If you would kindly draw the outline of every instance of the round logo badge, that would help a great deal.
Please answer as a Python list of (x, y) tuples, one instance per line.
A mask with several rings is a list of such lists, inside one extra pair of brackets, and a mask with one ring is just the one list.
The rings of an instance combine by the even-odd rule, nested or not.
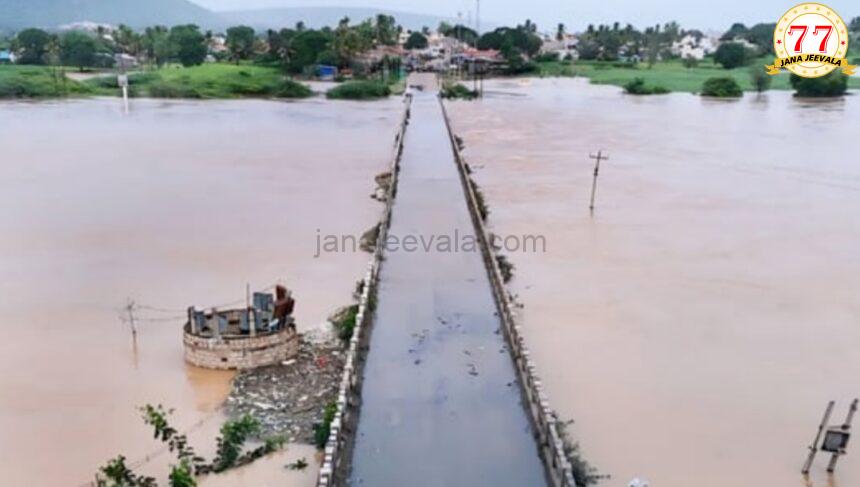
[(847, 74), (853, 74), (854, 66), (849, 65), (845, 57), (848, 51), (849, 36), (847, 26), (841, 17), (830, 7), (817, 3), (803, 3), (791, 8), (778, 20), (774, 33), (774, 49), (777, 57), (772, 65), (766, 66), (769, 74), (777, 74), (783, 68), (799, 76), (813, 78), (824, 76), (840, 67)]

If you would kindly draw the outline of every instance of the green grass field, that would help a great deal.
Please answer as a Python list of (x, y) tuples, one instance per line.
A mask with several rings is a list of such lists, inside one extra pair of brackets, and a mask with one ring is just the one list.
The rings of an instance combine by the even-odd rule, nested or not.
[(0, 69), (0, 99), (7, 98), (53, 98), (67, 96), (78, 96), (90, 94), (92, 90), (88, 87), (79, 82), (66, 78), (59, 69), (55, 70), (51, 68), (35, 66), (2, 65)]
[[(288, 79), (276, 68), (247, 65), (221, 64), (206, 64), (189, 68), (171, 67), (131, 74), (129, 77), (130, 95), (137, 97), (209, 99), (254, 98), (305, 98), (313, 95), (312, 91), (304, 85)], [(119, 94), (115, 75), (87, 80), (85, 84), (98, 94), (111, 95)]]
[[(709, 78), (729, 76), (735, 79), (745, 91), (754, 91), (749, 70), (759, 68), (763, 70), (766, 63), (772, 63), (772, 59), (762, 58), (756, 60), (748, 66), (729, 70), (724, 69), (710, 60), (704, 60), (695, 68), (685, 68), (681, 62), (676, 60), (660, 62), (649, 68), (645, 62), (631, 67), (624, 66), (618, 63), (582, 61), (568, 64), (560, 62), (539, 63), (540, 76), (550, 77), (569, 76), (581, 76), (589, 78), (592, 83), (622, 86), (635, 78), (642, 78), (649, 86), (662, 86), (673, 92), (699, 92), (705, 80)], [(788, 74), (784, 72), (773, 77), (770, 89), (781, 90), (791, 90)], [(849, 88), (860, 88), (860, 75), (849, 78)]]
[[(131, 96), (163, 98), (222, 99), (239, 98), (305, 98), (313, 95), (312, 90), (303, 84), (286, 79), (277, 68), (248, 65), (218, 64), (206, 64), (189, 68), (167, 67), (156, 70), (133, 73), (129, 76)], [(89, 95), (118, 96), (120, 92), (115, 74), (111, 74), (78, 82), (65, 77), (61, 70), (43, 66), (28, 66), (6, 65), (0, 67), (0, 98), (54, 98), (68, 96), (85, 96)]]

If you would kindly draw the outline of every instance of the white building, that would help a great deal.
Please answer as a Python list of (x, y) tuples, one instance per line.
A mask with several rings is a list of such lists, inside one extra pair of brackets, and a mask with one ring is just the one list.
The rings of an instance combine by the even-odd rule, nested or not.
[(553, 53), (557, 55), (559, 59), (571, 58), (575, 60), (579, 57), (577, 48), (578, 44), (578, 38), (574, 35), (566, 33), (560, 41), (554, 37), (545, 38), (540, 51), (543, 54), (549, 54)]
[(705, 56), (714, 52), (717, 46), (717, 41), (713, 38), (700, 35), (687, 34), (681, 39), (673, 43), (670, 49), (673, 55), (686, 59), (690, 58), (698, 60), (702, 60)]

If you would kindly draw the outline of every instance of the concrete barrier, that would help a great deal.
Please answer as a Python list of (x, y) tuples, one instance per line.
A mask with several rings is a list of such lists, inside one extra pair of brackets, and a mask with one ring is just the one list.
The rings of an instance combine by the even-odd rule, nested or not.
[(558, 430), (557, 420), (553, 413), (521, 333), (521, 328), (516, 322), (514, 308), (504, 283), (495, 252), (490, 243), (490, 238), (479, 209), (475, 188), (470, 178), (443, 101), (440, 97), (440, 102), (455, 159), (467, 199), (467, 203), (479, 243), (498, 310), (502, 326), (516, 370), (525, 406), (533, 425), (538, 448), (546, 469), (548, 479), (552, 487), (577, 487), (572, 472), (572, 467), (564, 451), (564, 444)]
[(403, 146), (403, 139), (408, 125), (412, 98), (408, 93), (403, 100), (404, 107), (401, 121), (395, 137), (390, 166), (392, 177), (380, 222), (376, 245), (363, 280), (362, 292), (353, 335), (350, 341), (336, 404), (337, 409), (324, 450), (324, 458), (318, 476), (317, 487), (327, 487), (345, 484), (351, 459), (361, 402), (361, 390), (363, 369), (365, 365), (376, 300), (379, 273), (383, 260), (383, 252), (387, 238), (396, 192), (400, 162)]

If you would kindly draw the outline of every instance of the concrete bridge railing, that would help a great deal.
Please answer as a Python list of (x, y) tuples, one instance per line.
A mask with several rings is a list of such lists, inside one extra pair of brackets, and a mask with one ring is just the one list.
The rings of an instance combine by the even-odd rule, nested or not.
[(533, 425), (541, 457), (544, 463), (549, 481), (552, 487), (577, 487), (572, 472), (572, 466), (564, 451), (564, 443), (559, 433), (558, 422), (552, 410), (523, 337), (521, 326), (516, 323), (516, 313), (504, 283), (495, 252), (490, 243), (490, 237), (480, 213), (475, 187), (468, 174), (465, 161), (462, 155), (446, 110), (444, 100), (439, 99), (457, 165), (466, 196), (469, 210), (476, 232), (504, 331), (516, 369), (523, 397)]
[(324, 459), (318, 474), (317, 487), (329, 487), (343, 484), (348, 472), (360, 408), (363, 370), (365, 364), (376, 299), (379, 273), (383, 260), (383, 252), (387, 238), (397, 186), (400, 160), (402, 153), (404, 136), (408, 125), (412, 98), (408, 93), (403, 100), (404, 107), (400, 125), (395, 137), (390, 169), (392, 176), (380, 222), (376, 245), (363, 280), (362, 291), (353, 335), (350, 341), (336, 403), (337, 408), (324, 451)]

